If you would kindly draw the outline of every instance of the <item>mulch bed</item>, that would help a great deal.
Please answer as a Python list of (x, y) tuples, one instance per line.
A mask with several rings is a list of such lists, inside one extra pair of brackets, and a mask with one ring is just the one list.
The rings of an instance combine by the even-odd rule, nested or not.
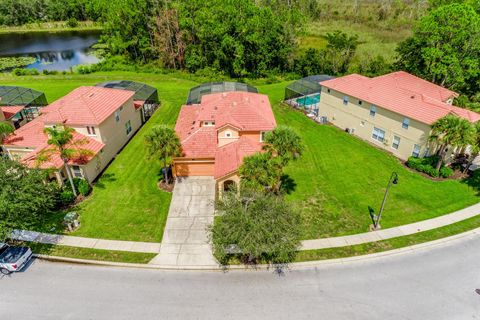
[(163, 181), (159, 181), (157, 185), (161, 190), (172, 193), (174, 187), (174, 183), (168, 184), (167, 184)]

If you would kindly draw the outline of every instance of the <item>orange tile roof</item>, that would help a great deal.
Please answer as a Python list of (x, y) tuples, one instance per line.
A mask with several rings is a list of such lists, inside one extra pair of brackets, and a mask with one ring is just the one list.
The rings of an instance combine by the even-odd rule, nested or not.
[(480, 120), (480, 114), (464, 109), (463, 109), (444, 103), (449, 99), (458, 95), (457, 93), (434, 84), (402, 71), (373, 78), (370, 78), (356, 74), (353, 74), (322, 82), (322, 86), (344, 93), (377, 106), (416, 120), (429, 125), (448, 114), (454, 114), (473, 122)]
[(262, 143), (254, 141), (244, 136), (242, 136), (236, 141), (223, 146), (217, 149), (215, 156), (214, 178), (217, 179), (234, 172), (242, 165), (244, 157), (249, 156), (253, 154), (262, 150)]
[[(218, 130), (227, 125), (235, 126), (240, 131), (266, 131), (273, 130), (276, 126), (276, 122), (267, 96), (262, 94), (243, 92), (226, 92), (204, 95), (200, 104), (182, 106), (175, 128), (182, 144), (183, 156), (187, 158), (215, 158), (215, 177), (217, 178), (234, 171), (241, 165), (244, 156), (261, 150), (261, 144), (242, 137), (238, 140), (218, 148)], [(203, 121), (215, 121), (215, 126), (201, 126)]]
[(90, 86), (84, 86), (76, 89), (42, 109), (42, 113), (47, 115), (43, 121), (48, 124), (64, 123), (68, 125), (98, 125), (111, 115), (136, 94), (132, 91)]
[(3, 114), (6, 120), (9, 120), (15, 116), (15, 114), (16, 114), (25, 108), (25, 106), (2, 106), (1, 108), (0, 106), (0, 111), (4, 113)]

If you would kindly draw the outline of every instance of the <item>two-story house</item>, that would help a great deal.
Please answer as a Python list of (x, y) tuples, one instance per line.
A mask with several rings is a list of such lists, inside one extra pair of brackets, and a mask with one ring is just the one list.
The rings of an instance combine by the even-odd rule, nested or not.
[(405, 72), (400, 71), (372, 78), (353, 74), (322, 82), (321, 99), (319, 109), (319, 116), (330, 123), (375, 145), (390, 152), (399, 158), (405, 160), (411, 156), (422, 157), (427, 156), (435, 152), (429, 141), (431, 126), (435, 121), (449, 114), (464, 118), (472, 122), (480, 121), (480, 114), (451, 105), (453, 100), (458, 94), (450, 90), (424, 80)]
[(51, 176), (62, 183), (66, 177), (66, 173), (63, 163), (58, 155), (53, 155), (47, 162), (39, 163), (38, 156), (42, 151), (52, 147), (47, 144), (48, 136), (43, 130), (48, 127), (57, 127), (68, 126), (75, 130), (73, 137), (74, 143), (70, 147), (90, 150), (92, 154), (80, 159), (71, 159), (69, 164), (75, 177), (83, 178), (90, 182), (95, 179), (125, 145), (142, 124), (141, 109), (136, 108), (133, 99), (135, 92), (131, 91), (89, 86), (78, 88), (47, 106), (41, 109), (41, 115), (18, 129), (4, 141), (3, 150), (12, 158), (16, 158), (31, 167), (39, 167), (45, 169), (54, 169)]
[(217, 188), (219, 195), (234, 184), (238, 184), (240, 180), (237, 169), (241, 166), (244, 157), (261, 151), (265, 132), (272, 130), (277, 126), (267, 95), (248, 92), (223, 92), (204, 95), (199, 104), (186, 105), (182, 106), (175, 129), (181, 141), (183, 155), (174, 159), (174, 176), (213, 176), (217, 183)]

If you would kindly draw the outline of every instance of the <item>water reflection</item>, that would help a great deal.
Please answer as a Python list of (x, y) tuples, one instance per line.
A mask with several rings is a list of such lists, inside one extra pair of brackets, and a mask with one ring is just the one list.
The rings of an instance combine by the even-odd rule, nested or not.
[(50, 33), (12, 34), (4, 34), (0, 35), (0, 56), (29, 56), (34, 57), (37, 61), (26, 68), (35, 68), (39, 70), (60, 70), (58, 71), (68, 70), (75, 65), (84, 64), (90, 64), (98, 62), (98, 58), (92, 55), (91, 46), (97, 42), (100, 34), (98, 31), (88, 32), (72, 32)]

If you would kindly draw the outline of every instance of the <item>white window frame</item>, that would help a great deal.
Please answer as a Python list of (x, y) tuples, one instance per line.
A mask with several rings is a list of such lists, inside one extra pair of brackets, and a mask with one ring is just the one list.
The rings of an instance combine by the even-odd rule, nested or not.
[(86, 129), (87, 127), (87, 132), (89, 136), (96, 136), (96, 131), (94, 126), (87, 126)]
[(131, 121), (129, 120), (125, 123), (125, 127), (127, 136), (130, 135), (133, 130), (132, 131)]
[(260, 142), (264, 142), (266, 131), (260, 131)]
[(349, 103), (349, 96), (345, 95), (343, 97), (343, 104), (347, 106)]
[(213, 121), (204, 121), (203, 124), (203, 126), (215, 126), (215, 122)]
[(72, 173), (75, 178), (83, 178), (83, 171), (81, 167), (77, 165), (72, 165), (71, 167)]
[[(379, 142), (383, 143), (385, 140), (385, 131), (379, 128), (375, 127), (374, 128), (372, 132), (372, 139), (378, 142)], [(381, 135), (378, 133), (382, 133)]]
[[(421, 146), (416, 144), (414, 144), (412, 152), (412, 156), (417, 157), (415, 158), (419, 158), (421, 151)], [(416, 153), (415, 151), (418, 147), (418, 151)]]
[(371, 105), (370, 109), (369, 114), (371, 117), (375, 117), (377, 112), (377, 107), (375, 105)]
[[(392, 143), (392, 148), (396, 150), (398, 150), (401, 140), (402, 139), (398, 136), (394, 135)], [(398, 142), (396, 144), (396, 138), (398, 138)]]
[(402, 128), (404, 129), (408, 129), (410, 124), (410, 119), (406, 117), (403, 120), (402, 124)]

